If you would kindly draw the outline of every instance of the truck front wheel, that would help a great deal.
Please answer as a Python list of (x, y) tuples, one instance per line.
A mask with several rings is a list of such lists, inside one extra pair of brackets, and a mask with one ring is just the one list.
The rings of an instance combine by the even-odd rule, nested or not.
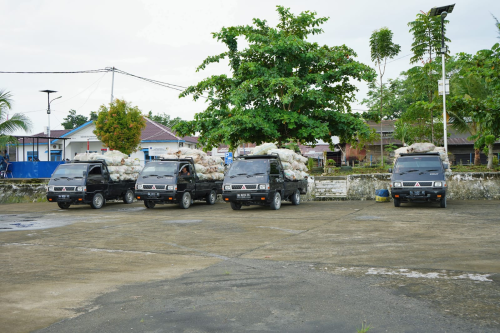
[(134, 193), (131, 189), (127, 190), (123, 198), (123, 202), (127, 204), (129, 204), (133, 203), (134, 197)]
[(234, 210), (240, 210), (242, 206), (242, 204), (241, 203), (231, 202), (230, 201), (231, 208)]
[(446, 208), (447, 203), (446, 202), (446, 195), (445, 195), (441, 198), (440, 203), (440, 207), (442, 208)]
[(270, 208), (273, 210), (279, 210), (281, 206), (281, 196), (279, 192), (276, 192), (274, 196), (272, 202), (271, 200)]
[(95, 193), (90, 204), (93, 209), (100, 209), (105, 204), (105, 200), (104, 196), (100, 193)]
[(292, 205), (299, 205), (300, 203), (300, 192), (298, 189), (291, 197), (291, 201)]
[(59, 202), (57, 203), (59, 207), (59, 208), (63, 209), (67, 209), (69, 208), (71, 204), (68, 202)]
[(396, 207), (400, 207), (400, 205), (401, 203), (399, 198), (394, 198), (393, 203), (394, 201), (394, 206)]
[(144, 203), (145, 207), (149, 209), (153, 209), (155, 207), (155, 203), (151, 201), (147, 200), (145, 200)]
[(185, 192), (182, 197), (181, 202), (180, 200), (179, 206), (184, 209), (188, 209), (190, 207), (191, 203), (191, 195), (189, 192)]

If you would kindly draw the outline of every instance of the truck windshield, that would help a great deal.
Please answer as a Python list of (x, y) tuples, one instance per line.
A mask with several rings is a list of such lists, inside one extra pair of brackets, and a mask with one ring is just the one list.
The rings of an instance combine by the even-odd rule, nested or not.
[(227, 175), (229, 176), (248, 175), (252, 175), (260, 173), (267, 174), (269, 167), (269, 161), (264, 159), (254, 160), (242, 160), (234, 161)]
[(407, 172), (412, 170), (417, 171), (426, 171), (430, 170), (437, 171), (442, 171), (441, 161), (439, 157), (428, 157), (416, 156), (414, 157), (400, 157), (397, 161), (394, 169), (396, 173)]
[(141, 176), (174, 176), (177, 174), (178, 164), (177, 162), (150, 162), (145, 165), (145, 166), (141, 173)]
[(58, 167), (54, 172), (52, 176), (54, 178), (68, 178), (83, 177), (83, 176), (85, 172), (86, 174), (88, 165), (86, 164), (62, 164), (58, 166)]

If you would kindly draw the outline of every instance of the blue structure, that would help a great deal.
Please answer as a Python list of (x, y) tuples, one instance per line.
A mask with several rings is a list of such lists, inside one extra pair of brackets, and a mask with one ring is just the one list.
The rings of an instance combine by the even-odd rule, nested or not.
[(65, 161), (53, 161), (49, 162), (45, 161), (38, 161), (34, 162), (28, 161), (30, 162), (10, 162), (9, 166), (9, 170), (11, 170), (13, 178), (50, 178), (52, 174), (59, 165), (65, 163)]

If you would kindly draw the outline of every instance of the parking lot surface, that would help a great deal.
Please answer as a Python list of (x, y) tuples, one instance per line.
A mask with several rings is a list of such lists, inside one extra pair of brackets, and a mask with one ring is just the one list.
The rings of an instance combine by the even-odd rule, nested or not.
[(109, 203), (98, 211), (86, 206), (75, 206), (65, 211), (50, 203), (16, 204), (2, 205), (0, 219), (0, 326), (4, 332), (125, 332), (232, 332), (251, 331), (298, 332), (357, 332), (363, 324), (371, 327), (370, 332), (500, 332), (500, 249), (498, 245), (500, 222), (499, 201), (450, 201), (446, 210), (435, 204), (405, 204), (396, 209), (392, 204), (369, 201), (340, 201), (336, 202), (304, 202), (299, 206), (284, 204), (278, 212), (265, 207), (245, 207), (238, 211), (231, 210), (228, 204), (218, 203), (212, 206), (197, 202), (188, 210), (166, 205), (147, 210), (140, 202), (131, 204)]

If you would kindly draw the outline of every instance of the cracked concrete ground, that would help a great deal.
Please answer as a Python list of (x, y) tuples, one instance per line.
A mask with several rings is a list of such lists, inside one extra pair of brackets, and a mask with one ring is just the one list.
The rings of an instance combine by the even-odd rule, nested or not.
[[(212, 321), (223, 315), (225, 319), (217, 322), (217, 331), (266, 330), (312, 331), (335, 327), (338, 331), (354, 332), (361, 327), (359, 320), (370, 319), (371, 332), (425, 331), (426, 325), (443, 326), (443, 331), (500, 332), (500, 250), (498, 246), (500, 222), (498, 201), (450, 201), (447, 209), (440, 209), (435, 204), (421, 205), (404, 204), (398, 209), (389, 204), (370, 201), (346, 201), (342, 202), (306, 202), (297, 207), (285, 203), (278, 212), (264, 207), (245, 207), (240, 211), (233, 211), (223, 202), (212, 206), (197, 203), (186, 211), (173, 206), (160, 206), (148, 211), (139, 202), (129, 205), (110, 203), (100, 210), (93, 210), (86, 206), (77, 206), (61, 211), (55, 204), (45, 203), (1, 205), (0, 226), (0, 325), (5, 332), (27, 332), (41, 329), (45, 332), (65, 332), (75, 324), (79, 331), (98, 332), (109, 322), (115, 322), (104, 331), (117, 332), (132, 328), (144, 331), (144, 312), (146, 306), (175, 305), (175, 319), (165, 316), (151, 324), (150, 331), (208, 331)], [(206, 287), (202, 282), (208, 279), (218, 286), (217, 297), (208, 300), (212, 307), (192, 313), (191, 305), (204, 299), (202, 289), (183, 291), (186, 279)], [(130, 294), (126, 300), (141, 304), (140, 311), (131, 304), (125, 319), (113, 301), (131, 290), (141, 295)], [(323, 302), (330, 306), (344, 303), (341, 317), (326, 311), (306, 304)], [(229, 287), (225, 286), (232, 278), (248, 279), (250, 272), (259, 272), (253, 281)], [(344, 286), (346, 290), (321, 289), (315, 281), (330, 281)], [(354, 299), (367, 297), (365, 302), (349, 304), (343, 298), (346, 293)], [(246, 303), (239, 308), (233, 305), (258, 296), (259, 301)], [(299, 301), (296, 293), (286, 296), (301, 281)], [(322, 295), (333, 295), (338, 292), (342, 294), (340, 298), (322, 300)], [(162, 295), (161, 286), (169, 283), (169, 294)], [(279, 297), (271, 296), (276, 288), (284, 288)], [(195, 324), (187, 318), (206, 318)], [(157, 301), (143, 304), (148, 295)], [(279, 271), (280, 278), (274, 282), (272, 275)], [(384, 308), (391, 308), (391, 316), (387, 315)], [(398, 309), (397, 302), (407, 305)], [(254, 267), (252, 271), (238, 267)], [(245, 321), (238, 314), (247, 314)]]

